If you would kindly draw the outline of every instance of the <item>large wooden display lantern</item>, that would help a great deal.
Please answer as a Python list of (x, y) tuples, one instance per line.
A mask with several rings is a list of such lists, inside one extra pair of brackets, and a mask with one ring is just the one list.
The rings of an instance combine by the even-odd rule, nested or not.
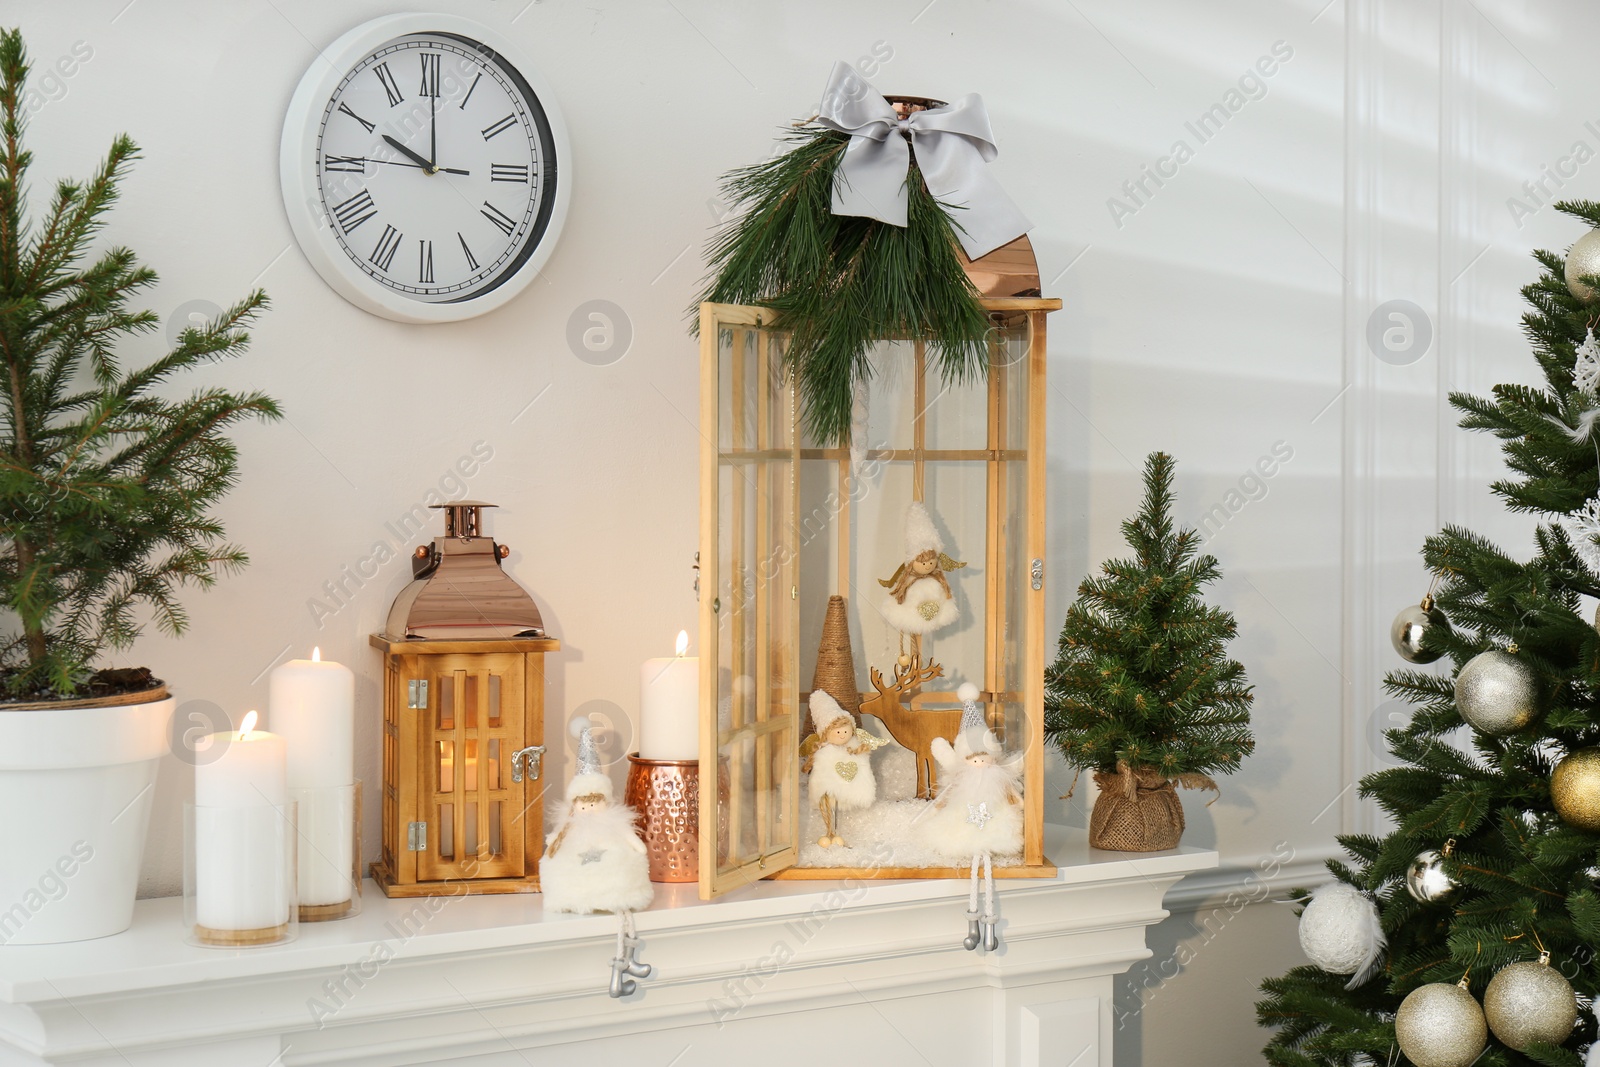
[(384, 657), (382, 856), (371, 867), (372, 877), (389, 897), (538, 891), (538, 861), (543, 849), (542, 789), (544, 654), (560, 649), (559, 642), (546, 636), (535, 602), (500, 566), (509, 550), (481, 532), (481, 509), (492, 505), (465, 500), (443, 506), (446, 534), (419, 548), (413, 558), (414, 580), (394, 602), (384, 632), (370, 639)]
[[(994, 869), (997, 877), (1038, 877), (1055, 873), (1044, 853), (1043, 679), (1046, 642), (1044, 614), (1046, 317), (1061, 301), (1041, 298), (1031, 249), (1024, 237), (967, 266), (992, 323), (988, 375), (963, 386), (945, 387), (923, 343), (886, 337), (870, 355), (875, 369), (857, 438), (842, 447), (805, 440), (774, 311), (756, 306), (701, 304), (701, 767), (718, 766), (717, 806), (703, 805), (701, 834), (709, 840), (717, 819), (726, 827), (725, 848), (701, 851), (701, 894), (709, 898), (760, 877), (965, 877), (966, 868), (901, 862), (904, 840), (852, 842), (856, 865), (839, 866), (838, 851), (818, 852), (802, 772), (801, 742), (814, 729), (806, 710), (811, 681), (850, 661), (843, 687), (825, 686), (844, 708), (899, 744), (904, 799), (928, 802), (938, 774), (926, 751), (933, 736), (952, 737), (961, 717), (958, 682), (976, 684), (986, 721), (1023, 765), (1024, 845), (1021, 855)], [(908, 505), (915, 500), (930, 509), (961, 568), (949, 576), (963, 620), (929, 637), (908, 639), (887, 627), (881, 603), (900, 560)], [(845, 612), (850, 645), (828, 650)]]

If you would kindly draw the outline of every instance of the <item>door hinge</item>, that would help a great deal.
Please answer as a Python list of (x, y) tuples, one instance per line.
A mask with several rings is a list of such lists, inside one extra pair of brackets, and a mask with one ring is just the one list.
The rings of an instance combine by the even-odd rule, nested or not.
[(1034, 558), (1031, 562), (1030, 572), (1032, 589), (1036, 591), (1042, 589), (1044, 573), (1044, 561), (1040, 558)]
[(407, 828), (407, 846), (409, 851), (418, 852), (427, 850), (427, 822), (409, 822)]
[(428, 679), (408, 679), (408, 709), (425, 709), (428, 705)]

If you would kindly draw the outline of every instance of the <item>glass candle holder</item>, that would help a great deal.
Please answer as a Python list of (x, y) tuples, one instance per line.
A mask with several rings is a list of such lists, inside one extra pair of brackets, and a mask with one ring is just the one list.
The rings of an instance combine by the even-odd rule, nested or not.
[(292, 801), (285, 804), (225, 807), (185, 804), (185, 845), (184, 916), (189, 943), (209, 947), (243, 948), (282, 943), (294, 939), (298, 923), (296, 857), (296, 804)]
[(319, 788), (291, 788), (288, 795), (297, 807), (297, 883), (298, 917), (300, 922), (318, 922), (347, 918), (360, 913), (362, 879), (360, 842), (361, 812), (361, 783), (358, 779), (349, 785)]

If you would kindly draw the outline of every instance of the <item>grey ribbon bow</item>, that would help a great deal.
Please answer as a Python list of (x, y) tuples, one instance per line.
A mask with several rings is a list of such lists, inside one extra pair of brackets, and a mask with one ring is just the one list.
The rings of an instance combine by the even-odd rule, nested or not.
[(891, 105), (847, 63), (836, 62), (819, 108), (819, 124), (850, 136), (833, 184), (833, 214), (870, 217), (898, 227), (906, 227), (909, 197), (906, 185), (913, 142), (924, 181), (935, 199), (950, 208), (959, 241), (970, 259), (976, 259), (1025, 233), (1032, 226), (1009, 197), (987, 173), (985, 164), (998, 154), (981, 96), (968, 94), (953, 103), (898, 119)]

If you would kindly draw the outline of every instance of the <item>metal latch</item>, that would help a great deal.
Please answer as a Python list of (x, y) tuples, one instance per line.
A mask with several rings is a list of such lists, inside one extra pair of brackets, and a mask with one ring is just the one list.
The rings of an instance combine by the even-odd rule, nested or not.
[(1030, 572), (1032, 589), (1036, 591), (1042, 589), (1044, 570), (1044, 561), (1040, 558), (1034, 558), (1031, 562)]
[(427, 822), (409, 822), (407, 828), (407, 847), (409, 851), (418, 852), (427, 850)]
[(425, 709), (428, 705), (428, 679), (408, 679), (408, 709)]
[(542, 757), (546, 751), (543, 745), (528, 746), (513, 753), (511, 759), (512, 782), (523, 782), (523, 769), (526, 765), (529, 781), (536, 781), (540, 777), (542, 765)]

